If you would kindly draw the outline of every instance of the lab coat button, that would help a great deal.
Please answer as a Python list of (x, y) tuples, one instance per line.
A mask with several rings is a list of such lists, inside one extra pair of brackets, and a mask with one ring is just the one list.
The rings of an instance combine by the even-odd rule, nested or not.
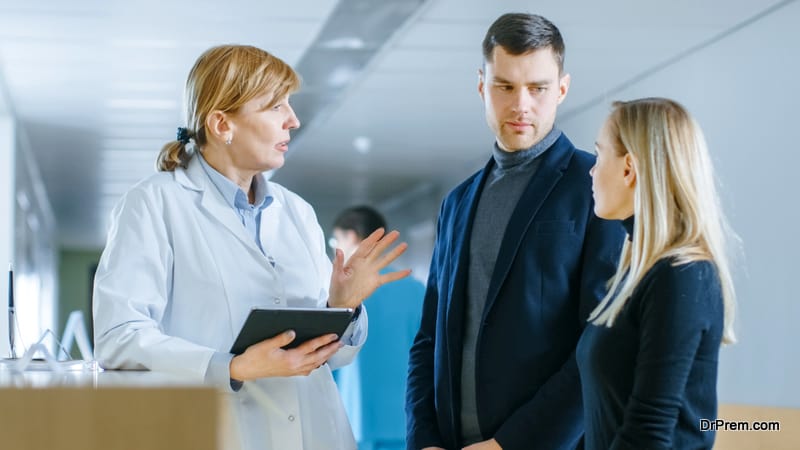
[(289, 415), (288, 418), (289, 421), (292, 422), (296, 419), (295, 418), (294, 415)]
[(273, 299), (275, 304), (280, 304), (281, 300), (281, 298), (279, 297), (274, 297)]

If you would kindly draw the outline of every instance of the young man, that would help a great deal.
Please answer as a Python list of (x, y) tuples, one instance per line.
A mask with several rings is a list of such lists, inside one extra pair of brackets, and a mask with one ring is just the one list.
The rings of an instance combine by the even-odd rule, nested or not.
[(526, 14), (505, 14), (490, 26), (483, 43), (484, 66), (479, 71), (478, 91), (484, 103), (487, 122), (497, 138), (487, 165), (449, 193), (442, 205), (420, 328), (411, 351), (406, 405), (408, 449), (573, 449), (579, 444), (583, 431), (581, 392), (574, 351), (588, 316), (605, 293), (605, 283), (613, 274), (625, 235), (618, 222), (605, 222), (594, 216), (589, 171), (595, 160), (590, 154), (577, 150), (562, 132), (554, 127), (557, 108), (568, 92), (570, 77), (563, 72), (564, 45), (559, 30), (544, 17)]
[[(363, 303), (368, 311), (370, 327), (369, 336), (355, 360), (349, 365), (339, 369), (334, 374), (360, 450), (401, 450), (406, 448), (403, 409), (408, 363), (408, 353), (419, 325), (425, 288), (423, 284), (410, 277), (380, 287)], [(343, 250), (345, 258), (349, 258), (363, 240), (379, 228), (387, 228), (385, 218), (376, 210), (368, 206), (355, 206), (342, 211), (334, 222), (333, 233), (337, 247)]]

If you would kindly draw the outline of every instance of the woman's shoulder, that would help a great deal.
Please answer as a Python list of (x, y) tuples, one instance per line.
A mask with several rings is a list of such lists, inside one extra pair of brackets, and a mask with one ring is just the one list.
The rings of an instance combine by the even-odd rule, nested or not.
[(131, 191), (135, 190), (144, 191), (160, 190), (171, 189), (180, 185), (176, 181), (176, 172), (157, 172), (140, 180), (131, 187)]
[(658, 260), (648, 272), (644, 279), (665, 282), (675, 282), (693, 284), (715, 279), (717, 277), (715, 264), (710, 259), (703, 259), (685, 260), (685, 258), (674, 256), (667, 256)]
[(268, 195), (272, 196), (274, 199), (282, 204), (290, 204), (299, 208), (311, 208), (311, 205), (298, 194), (282, 185), (272, 181), (267, 181)]
[(311, 204), (304, 199), (298, 194), (280, 184), (271, 181), (267, 181), (267, 188), (268, 195), (273, 196), (273, 201), (288, 209), (294, 214), (298, 215), (304, 220), (309, 220), (313, 219), (316, 223), (316, 215), (314, 209)]
[(717, 342), (714, 348), (718, 348), (724, 317), (723, 300), (721, 287), (713, 261), (705, 260), (682, 261), (673, 257), (663, 258), (656, 263), (637, 287), (631, 299), (631, 313), (635, 315), (637, 321), (644, 328), (658, 330), (656, 334), (664, 338), (681, 335), (681, 333), (714, 330), (711, 336), (716, 336)]
[(117, 208), (126, 207), (132, 207), (136, 205), (143, 205), (161, 202), (168, 198), (175, 197), (178, 191), (184, 190), (176, 180), (176, 176), (175, 172), (157, 172), (131, 185), (125, 193), (121, 195), (117, 204)]
[(638, 291), (642, 300), (649, 299), (669, 299), (669, 302), (658, 302), (662, 307), (669, 308), (676, 307), (684, 309), (688, 306), (692, 309), (716, 308), (721, 302), (721, 288), (715, 264), (708, 259), (685, 261), (678, 257), (670, 256), (658, 260), (641, 281)]

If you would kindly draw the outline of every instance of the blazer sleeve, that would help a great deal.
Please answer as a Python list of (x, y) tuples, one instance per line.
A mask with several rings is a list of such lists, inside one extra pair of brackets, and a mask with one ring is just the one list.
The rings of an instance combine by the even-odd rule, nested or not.
[[(523, 405), (507, 420), (494, 436), (503, 449), (531, 449), (531, 439), (535, 441), (535, 448), (562, 448), (566, 436), (574, 436), (576, 444), (584, 430), (580, 379), (574, 349), (566, 362), (539, 390), (533, 398)], [(618, 221), (608, 221), (597, 218), (590, 207), (582, 254), (579, 293), (579, 323), (582, 331), (589, 315), (605, 294), (607, 282), (614, 274), (625, 234), (624, 230)]]
[[(95, 330), (95, 358), (104, 369), (156, 370), (180, 375), (189, 381), (203, 383), (215, 350), (183, 339), (165, 334), (161, 326), (168, 303), (172, 280), (173, 255), (167, 226), (155, 195), (141, 187), (128, 192), (114, 209), (106, 247), (101, 258), (96, 275), (94, 289), (93, 319)], [(231, 389), (228, 381), (219, 386), (224, 389)]]
[(438, 305), (438, 266), (442, 215), (440, 211), (436, 242), (430, 267), (419, 330), (410, 349), (406, 399), (407, 448), (416, 450), (431, 446), (443, 446), (438, 424), (435, 406), (434, 373), (435, 360), (434, 355)]

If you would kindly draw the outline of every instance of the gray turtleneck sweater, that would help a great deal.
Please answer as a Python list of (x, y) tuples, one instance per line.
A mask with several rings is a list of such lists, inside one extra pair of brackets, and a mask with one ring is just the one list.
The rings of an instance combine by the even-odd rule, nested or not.
[(540, 156), (563, 134), (554, 127), (542, 140), (529, 149), (512, 152), (503, 151), (495, 144), (493, 151), (494, 165), (486, 180), (479, 198), (470, 238), (469, 255), (469, 266), (463, 340), (461, 378), (461, 432), (464, 445), (469, 445), (492, 437), (482, 436), (478, 422), (476, 396), (476, 355), (479, 332), (490, 283), (501, 243), (509, 220), (525, 188), (535, 175), (541, 160)]

